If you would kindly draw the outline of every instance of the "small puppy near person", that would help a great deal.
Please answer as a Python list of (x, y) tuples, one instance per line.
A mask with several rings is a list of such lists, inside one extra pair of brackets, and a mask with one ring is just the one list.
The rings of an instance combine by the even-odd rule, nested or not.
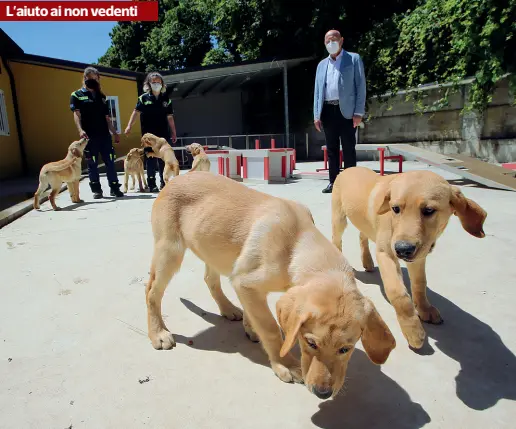
[(185, 147), (187, 152), (191, 153), (194, 158), (191, 169), (190, 168), (189, 172), (198, 171), (210, 171), (211, 163), (207, 155), (204, 150), (203, 146), (198, 143), (193, 143)]
[[(425, 266), (427, 256), (434, 248), (437, 240), (445, 229), (452, 214), (456, 214), (467, 233), (479, 238), (484, 238), (483, 225), (487, 214), (477, 203), (465, 197), (458, 187), (450, 185), (444, 178), (430, 171), (413, 171), (381, 177), (369, 168), (354, 167), (345, 170), (338, 175), (334, 185), (332, 197), (332, 240), (337, 249), (342, 250), (342, 236), (349, 219), (360, 232), (361, 260), (366, 271), (373, 271), (374, 265), (369, 248), (368, 239), (376, 243), (376, 256), (387, 297), (395, 309), (400, 326), (410, 346), (416, 350), (423, 346), (426, 334), (420, 320), (434, 324), (442, 324), (442, 319), (438, 310), (428, 300), (426, 292), (427, 284)], [(405, 287), (399, 259), (406, 262), (412, 290), (412, 300)]]
[(139, 187), (140, 192), (144, 192), (145, 188), (147, 188), (147, 184), (144, 173), (144, 166), (142, 158), (141, 158), (144, 152), (144, 150), (140, 148), (132, 148), (127, 155), (124, 161), (124, 172), (125, 172), (123, 193), (127, 193), (128, 189), (129, 176), (132, 180), (132, 186), (131, 190), (135, 190), (136, 180), (138, 181)]
[(171, 177), (177, 177), (180, 173), (180, 167), (172, 147), (165, 138), (160, 138), (150, 133), (145, 133), (141, 139), (142, 147), (151, 147), (153, 151), (146, 154), (149, 157), (157, 157), (162, 159), (165, 163), (164, 172), (164, 178), (166, 184), (169, 181)]
[[(343, 386), (348, 362), (359, 339), (371, 361), (377, 364), (384, 364), (395, 345), (395, 339), (370, 300), (362, 295), (357, 287), (352, 268), (342, 254), (315, 226), (311, 213), (305, 206), (256, 191), (225, 177), (207, 172), (194, 172), (176, 177), (173, 186), (166, 186), (153, 203), (151, 218), (154, 240), (154, 250), (146, 292), (148, 316), (148, 334), (154, 349), (173, 349), (176, 340), (163, 322), (161, 307), (164, 292), (172, 277), (179, 271), (185, 253), (188, 248), (205, 263), (205, 281), (223, 316), (230, 320), (243, 320), (244, 331), (252, 341), (259, 340), (268, 356), (273, 372), (284, 382), (304, 382), (310, 391), (321, 399), (327, 399), (337, 394)], [(221, 287), (220, 275), (228, 276), (243, 307), (243, 312), (228, 300)], [(269, 292), (285, 292), (276, 305), (278, 319), (285, 336), (284, 340), (267, 302)], [(297, 340), (301, 349), (301, 363), (290, 352)]]
[(81, 167), (84, 150), (89, 140), (85, 138), (71, 143), (68, 148), (67, 156), (62, 160), (45, 164), (40, 170), (39, 181), (39, 186), (34, 196), (34, 201), (33, 206), (37, 211), (40, 207), (39, 199), (41, 194), (46, 191), (50, 185), (51, 191), (49, 198), (52, 208), (56, 211), (60, 210), (55, 201), (56, 196), (59, 192), (63, 182), (66, 183), (73, 203), (83, 203), (79, 196), (79, 181), (81, 177)]

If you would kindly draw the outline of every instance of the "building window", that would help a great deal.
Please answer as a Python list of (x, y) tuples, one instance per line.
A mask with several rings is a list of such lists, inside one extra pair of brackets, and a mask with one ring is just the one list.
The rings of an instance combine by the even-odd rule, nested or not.
[(112, 123), (113, 126), (118, 133), (121, 133), (121, 123), (120, 118), (119, 107), (118, 96), (108, 96), (107, 99), (108, 106)]
[(0, 90), (0, 136), (9, 136), (10, 134), (9, 130), (9, 126), (7, 114), (7, 107), (5, 95), (3, 90)]

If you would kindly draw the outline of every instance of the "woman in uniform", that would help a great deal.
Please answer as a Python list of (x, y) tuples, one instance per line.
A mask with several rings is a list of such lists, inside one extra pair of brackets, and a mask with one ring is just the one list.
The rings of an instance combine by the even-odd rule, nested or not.
[(123, 197), (124, 195), (120, 190), (120, 185), (115, 167), (115, 153), (112, 143), (112, 133), (115, 138), (115, 142), (119, 143), (119, 136), (112, 123), (106, 97), (100, 87), (100, 75), (97, 69), (88, 66), (83, 72), (83, 86), (71, 94), (70, 103), (70, 108), (73, 112), (74, 122), (81, 138), (88, 138), (89, 141), (84, 151), (84, 157), (87, 161), (89, 180), (94, 199), (99, 199), (103, 196), (98, 169), (99, 153), (106, 167), (110, 190), (110, 195), (116, 197)]
[[(131, 116), (125, 132), (128, 136), (137, 117), (141, 115), (141, 127), (142, 135), (146, 133), (151, 133), (170, 142), (174, 143), (177, 141), (175, 125), (173, 114), (173, 109), (171, 101), (166, 93), (166, 88), (162, 76), (156, 72), (151, 72), (146, 76), (143, 86), (144, 93), (139, 97), (135, 108)], [(166, 185), (163, 178), (164, 164), (163, 160), (156, 158), (146, 158), (147, 168), (147, 180), (150, 192), (158, 192), (155, 175), (157, 167), (158, 169), (161, 181), (161, 189)], [(150, 148), (145, 148), (146, 152), (153, 150)]]

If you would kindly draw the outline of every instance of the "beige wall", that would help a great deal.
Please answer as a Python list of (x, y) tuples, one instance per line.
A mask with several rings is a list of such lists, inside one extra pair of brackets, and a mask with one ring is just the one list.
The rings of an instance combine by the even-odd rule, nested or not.
[[(29, 168), (32, 173), (37, 173), (45, 163), (63, 158), (70, 143), (78, 138), (77, 132), (69, 106), (70, 94), (81, 86), (82, 80), (82, 72), (16, 62), (12, 62), (11, 66), (16, 80), (19, 108), (23, 133)], [(118, 96), (122, 133), (127, 123), (138, 98), (137, 81), (114, 77), (105, 76), (100, 78), (105, 95)], [(140, 126), (138, 121), (133, 128), (130, 137), (121, 136), (121, 144), (114, 147), (118, 156), (126, 155), (130, 148), (139, 146), (141, 137)]]

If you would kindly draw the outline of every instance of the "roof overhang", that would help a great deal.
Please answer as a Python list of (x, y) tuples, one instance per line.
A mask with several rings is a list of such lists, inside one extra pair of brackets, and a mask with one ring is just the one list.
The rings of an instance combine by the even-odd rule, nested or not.
[(144, 74), (127, 70), (118, 69), (96, 65), (47, 57), (29, 54), (25, 54), (21, 56), (12, 58), (12, 61), (22, 63), (42, 66), (74, 71), (83, 71), (86, 67), (91, 66), (97, 68), (102, 75), (106, 76), (132, 80), (143, 79)]
[(307, 57), (303, 58), (253, 62), (234, 64), (210, 66), (188, 71), (180, 71), (162, 74), (166, 85), (170, 88), (170, 96), (175, 99), (180, 98), (186, 98), (196, 96), (204, 96), (209, 93), (218, 92), (224, 92), (237, 89), (252, 80), (254, 82), (271, 77), (280, 73), (285, 69), (290, 69), (313, 59), (312, 57)]

